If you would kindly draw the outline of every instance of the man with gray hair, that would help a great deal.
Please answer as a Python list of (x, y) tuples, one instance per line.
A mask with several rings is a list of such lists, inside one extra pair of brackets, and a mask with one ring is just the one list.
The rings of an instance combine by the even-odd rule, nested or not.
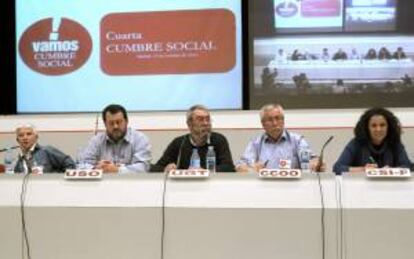
[(205, 168), (207, 149), (211, 146), (213, 147), (216, 155), (216, 172), (234, 172), (234, 166), (228, 142), (222, 134), (216, 132), (212, 132), (211, 120), (209, 111), (205, 106), (199, 105), (194, 105), (187, 111), (186, 120), (190, 133), (175, 138), (169, 145), (162, 156), (155, 165), (152, 166), (151, 171), (156, 172), (169, 171), (175, 169), (188, 169), (190, 166), (190, 160), (193, 149), (196, 149), (200, 157), (200, 167)]
[[(289, 168), (296, 169), (300, 168), (300, 160), (299, 156), (301, 150), (309, 150), (309, 146), (305, 139), (299, 134), (290, 132), (284, 128), (284, 108), (279, 104), (267, 104), (262, 107), (260, 111), (260, 117), (263, 128), (265, 132), (253, 138), (248, 144), (240, 159), (236, 164), (236, 171), (240, 172), (257, 171), (264, 168), (274, 169), (285, 168)], [(310, 168), (315, 171), (323, 171), (325, 166), (320, 166), (317, 159), (312, 159), (310, 162)]]
[(42, 167), (44, 173), (59, 173), (63, 172), (67, 169), (71, 169), (75, 168), (75, 163), (70, 156), (51, 146), (43, 146), (37, 143), (38, 141), (38, 134), (34, 126), (29, 124), (25, 124), (17, 127), (15, 131), (16, 135), (16, 139), (19, 145), (20, 149), (18, 160), (14, 169), (15, 173), (32, 173), (32, 168), (37, 167)]

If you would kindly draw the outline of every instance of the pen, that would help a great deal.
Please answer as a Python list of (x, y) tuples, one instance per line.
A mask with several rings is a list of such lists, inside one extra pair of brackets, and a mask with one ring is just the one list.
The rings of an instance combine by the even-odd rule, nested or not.
[(376, 164), (376, 162), (372, 156), (369, 157), (369, 162), (373, 164)]

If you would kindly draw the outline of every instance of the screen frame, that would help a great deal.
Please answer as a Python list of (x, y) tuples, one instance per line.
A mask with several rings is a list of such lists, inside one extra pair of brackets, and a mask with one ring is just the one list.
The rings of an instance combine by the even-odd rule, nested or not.
[[(66, 112), (43, 111), (41, 112), (17, 112), (17, 82), (16, 59), (16, 55), (15, 55), (17, 46), (16, 39), (16, 6), (15, 1), (12, 1), (13, 4), (8, 7), (7, 11), (3, 9), (5, 15), (7, 12), (7, 20), (14, 21), (9, 23), (13, 29), (13, 33), (9, 33), (7, 36), (9, 42), (13, 41), (13, 48), (11, 48), (7, 51), (13, 59), (13, 64), (8, 63), (7, 65), (13, 73), (6, 73), (14, 80), (9, 80), (12, 84), (12, 92), (8, 92), (6, 97), (3, 94), (1, 99), (12, 101), (8, 105), (7, 103), (8, 109), (1, 109), (2, 114), (62, 114), (85, 113), (94, 113), (93, 111), (75, 112), (70, 111)], [(241, 9), (241, 26), (240, 30), (241, 34), (241, 40), (240, 44), (241, 48), (241, 53), (236, 54), (240, 55), (241, 73), (241, 81), (240, 90), (241, 94), (240, 99), (240, 108), (211, 109), (214, 110), (245, 110), (249, 108), (249, 98), (248, 94), (249, 82), (248, 72), (249, 63), (248, 59), (249, 51), (249, 45), (247, 40), (248, 36), (248, 1), (246, 0), (239, 0)], [(133, 110), (132, 108), (131, 112), (158, 112), (179, 111), (184, 110)]]

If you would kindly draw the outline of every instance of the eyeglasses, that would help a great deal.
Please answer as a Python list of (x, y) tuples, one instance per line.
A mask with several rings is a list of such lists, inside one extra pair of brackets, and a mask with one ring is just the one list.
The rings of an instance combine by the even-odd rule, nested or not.
[(275, 116), (273, 117), (269, 117), (263, 118), (263, 122), (265, 123), (267, 122), (271, 122), (275, 121), (277, 122), (284, 121), (284, 116)]
[(194, 116), (194, 121), (201, 122), (205, 122), (203, 121), (210, 122), (211, 122), (211, 120), (210, 116), (196, 116), (195, 118)]
[(125, 121), (124, 119), (120, 119), (118, 120), (113, 120), (107, 121), (107, 125), (110, 126), (114, 127), (115, 125), (117, 126), (122, 125)]

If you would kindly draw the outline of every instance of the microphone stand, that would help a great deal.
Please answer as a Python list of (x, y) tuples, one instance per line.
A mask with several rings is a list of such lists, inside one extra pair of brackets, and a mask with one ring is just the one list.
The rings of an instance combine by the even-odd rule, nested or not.
[(0, 153), (5, 152), (8, 150), (11, 150), (19, 148), (19, 146), (13, 146), (9, 147), (0, 149)]
[(94, 134), (95, 135), (97, 135), (98, 131), (99, 119), (99, 114), (100, 116), (99, 112), (96, 117), (95, 123)]
[(324, 151), (327, 145), (331, 142), (334, 137), (335, 136), (330, 136), (327, 140), (322, 147), (321, 151), (319, 156), (318, 163), (316, 170), (317, 171), (319, 172), (322, 166), (323, 161)]
[(26, 156), (23, 156), (23, 159), (26, 164), (28, 172), (26, 173), (31, 174), (32, 172), (32, 165), (31, 158), (27, 158)]

